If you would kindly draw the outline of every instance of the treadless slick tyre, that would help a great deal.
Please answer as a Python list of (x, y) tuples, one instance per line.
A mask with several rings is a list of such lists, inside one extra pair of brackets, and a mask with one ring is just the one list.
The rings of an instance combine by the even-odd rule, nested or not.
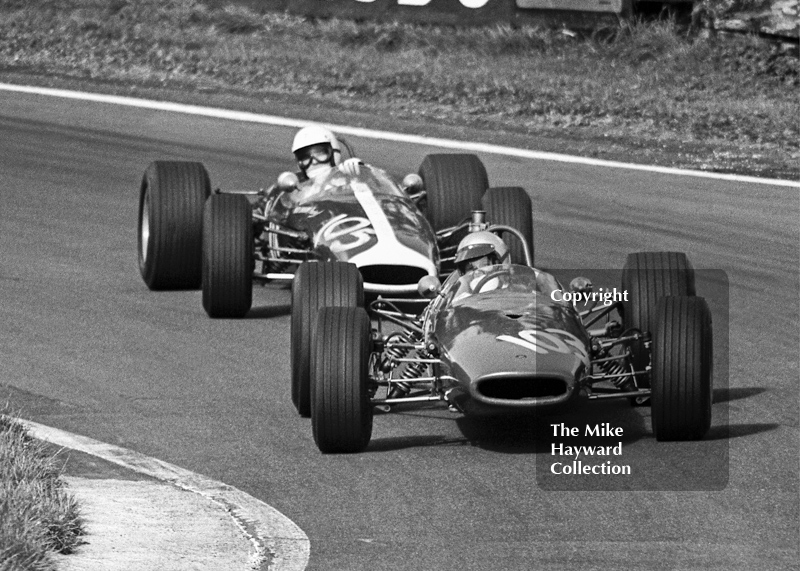
[[(487, 221), (491, 224), (498, 224), (510, 226), (520, 231), (523, 235), (530, 250), (532, 261), (534, 257), (532, 210), (532, 203), (530, 197), (522, 187), (494, 187), (487, 190), (482, 199), (483, 207), (487, 215)], [(502, 237), (509, 247), (512, 263), (526, 264), (523, 247), (517, 237), (510, 234)]]
[(702, 438), (710, 428), (711, 420), (713, 351), (712, 342), (711, 316), (705, 299), (697, 297), (665, 297), (660, 300), (654, 313), (656, 324), (653, 340), (653, 356), (651, 410), (654, 433), (658, 441), (679, 440), (694, 440)]
[(370, 356), (370, 321), (365, 309), (348, 307), (327, 307), (319, 310), (311, 368), (311, 412), (313, 436), (318, 448), (324, 453), (349, 453), (362, 451), (370, 441), (373, 422), (373, 412), (368, 393), (368, 364)]
[[(622, 290), (628, 292), (628, 302), (623, 302), (625, 328), (636, 328), (643, 332), (653, 332), (656, 323), (653, 316), (659, 299), (665, 296), (695, 296), (695, 282), (693, 269), (684, 253), (674, 252), (640, 252), (628, 254), (622, 275)], [(633, 354), (633, 364), (636, 370), (643, 370), (649, 363), (649, 357), (641, 342), (631, 343), (631, 350)]]
[(291, 388), (292, 400), (300, 416), (307, 417), (311, 415), (310, 390), (310, 369), (311, 345), (319, 310), (324, 307), (364, 307), (364, 293), (362, 276), (355, 265), (341, 262), (307, 262), (299, 266), (292, 283), (291, 345), (292, 383)]
[(252, 218), (252, 209), (246, 197), (239, 195), (212, 194), (206, 202), (203, 220), (203, 256), (202, 279), (203, 307), (211, 318), (241, 318), (250, 310), (252, 303), (253, 243)]
[(476, 155), (468, 154), (432, 154), (425, 157), (419, 169), (419, 175), (423, 180), (426, 193), (426, 216), (435, 231), (454, 226), (470, 215), (471, 211), (481, 209), (481, 198), (488, 187), (488, 177), (484, 165)]
[(144, 174), (140, 188), (138, 223), (138, 261), (141, 275), (148, 287), (152, 290), (197, 289), (201, 286), (202, 228), (203, 206), (210, 193), (210, 184), (207, 171), (201, 163), (157, 161), (150, 163)]

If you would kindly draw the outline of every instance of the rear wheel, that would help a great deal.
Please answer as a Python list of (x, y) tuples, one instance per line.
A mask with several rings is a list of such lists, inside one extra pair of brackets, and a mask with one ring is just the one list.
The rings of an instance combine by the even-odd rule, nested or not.
[(488, 177), (484, 165), (476, 155), (468, 154), (432, 154), (425, 157), (419, 169), (419, 175), (423, 180), (426, 193), (426, 205), (425, 214), (435, 231), (454, 226), (470, 214), (472, 210), (481, 209), (481, 198), (488, 187)]
[(210, 183), (207, 171), (200, 162), (153, 161), (146, 170), (141, 182), (138, 219), (138, 261), (142, 278), (151, 290), (197, 289), (201, 286), (203, 206), (210, 193)]
[(314, 347), (311, 362), (311, 414), (313, 435), (318, 448), (324, 453), (345, 453), (362, 451), (370, 441), (373, 422), (373, 410), (369, 399), (368, 368), (370, 353), (370, 321), (365, 309), (349, 307), (325, 307), (319, 311)]
[[(685, 254), (677, 252), (639, 252), (628, 255), (622, 274), (622, 291), (628, 293), (628, 301), (623, 303), (625, 329), (634, 328), (644, 332), (653, 332), (656, 323), (654, 319), (656, 304), (662, 296), (695, 296), (694, 272)], [(649, 355), (642, 342), (635, 342), (630, 344), (635, 370), (643, 370), (649, 363)], [(646, 384), (640, 377), (638, 382), (641, 387)]]
[[(482, 199), (483, 207), (487, 214), (487, 221), (491, 224), (497, 224), (509, 226), (521, 232), (529, 249), (533, 263), (534, 252), (533, 237), (532, 204), (530, 197), (522, 187), (494, 187), (487, 190)], [(506, 232), (503, 238), (509, 248), (512, 263), (522, 264), (526, 263), (523, 246), (517, 237)]]
[(311, 344), (319, 310), (323, 307), (364, 307), (363, 280), (356, 266), (352, 264), (340, 262), (308, 262), (300, 265), (294, 277), (292, 285), (291, 344), (292, 384), (291, 388), (292, 400), (300, 416), (307, 417), (311, 415), (310, 392), (310, 366)]
[(239, 195), (213, 194), (206, 202), (203, 221), (203, 265), (202, 280), (203, 306), (209, 316), (215, 318), (241, 318), (250, 310), (252, 303), (253, 245), (252, 214), (250, 205), (246, 197)]
[(658, 303), (654, 315), (656, 325), (653, 340), (652, 394), (651, 403), (653, 429), (657, 440), (694, 440), (702, 438), (710, 427), (711, 422), (713, 353), (712, 342), (711, 316), (705, 299), (697, 297), (664, 297)]

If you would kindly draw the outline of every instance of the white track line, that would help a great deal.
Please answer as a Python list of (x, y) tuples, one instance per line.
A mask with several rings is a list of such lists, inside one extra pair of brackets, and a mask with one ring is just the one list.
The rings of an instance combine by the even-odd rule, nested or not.
[(302, 571), (307, 567), (310, 553), (310, 542), (305, 533), (293, 522), (279, 511), (262, 501), (234, 487), (146, 455), (127, 449), (30, 421), (18, 419), (33, 437), (67, 448), (83, 452), (200, 495), (222, 506), (231, 516), (256, 548), (258, 568), (271, 557), (269, 570)]
[[(627, 163), (530, 150), (503, 146), (459, 141), (331, 124), (325, 125), (341, 134), (367, 138), (431, 146), (450, 149), (508, 156), (536, 160), (541, 160), (642, 171), (664, 174), (696, 177), (730, 181), (800, 188), (800, 181), (774, 179)], [(231, 120), (297, 128), (314, 123), (307, 121), (268, 115), (159, 101), (58, 89), (0, 83), (0, 90), (96, 102)]]

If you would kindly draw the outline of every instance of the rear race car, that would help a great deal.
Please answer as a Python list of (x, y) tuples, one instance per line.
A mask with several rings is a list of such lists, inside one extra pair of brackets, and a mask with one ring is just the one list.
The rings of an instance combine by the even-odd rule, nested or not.
[(252, 305), (252, 281), (293, 280), (296, 269), (308, 261), (346, 261), (354, 264), (361, 270), (367, 292), (379, 294), (414, 294), (419, 277), (438, 274), (449, 265), (454, 244), (463, 232), (463, 222), (474, 208), (503, 209), (521, 212), (522, 219), (515, 221), (517, 227), (527, 225), (531, 234), (530, 209), (519, 209), (506, 198), (528, 198), (520, 188), (489, 189), (485, 168), (475, 155), (427, 155), (417, 174), (409, 174), (400, 185), (380, 169), (364, 165), (358, 174), (349, 175), (334, 168), (324, 177), (301, 183), (294, 173), (284, 172), (270, 188), (251, 191), (211, 190), (208, 173), (202, 163), (155, 161), (146, 170), (140, 186), (138, 233), (139, 266), (144, 282), (153, 290), (203, 288), (203, 305), (210, 317), (243, 317)]
[(241, 317), (252, 307), (252, 281), (293, 280), (295, 267), (308, 261), (349, 261), (363, 270), (368, 292), (385, 293), (413, 292), (420, 276), (438, 274), (439, 254), (437, 239), (428, 221), (420, 211), (408, 189), (397, 184), (380, 169), (364, 166), (357, 175), (349, 175), (333, 168), (327, 176), (301, 183), (293, 173), (284, 173), (271, 188), (255, 191), (211, 191), (208, 174), (201, 163), (157, 162), (151, 164), (145, 173), (140, 190), (139, 229), (139, 265), (143, 279), (151, 289), (203, 289), (203, 306), (211, 317)]

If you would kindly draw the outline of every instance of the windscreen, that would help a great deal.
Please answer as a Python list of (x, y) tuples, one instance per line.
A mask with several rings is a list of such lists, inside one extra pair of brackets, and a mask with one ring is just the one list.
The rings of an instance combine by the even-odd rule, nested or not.
[(383, 170), (363, 165), (358, 175), (351, 176), (341, 172), (337, 167), (332, 167), (328, 173), (321, 174), (313, 179), (301, 184), (295, 198), (296, 202), (300, 204), (324, 200), (333, 200), (350, 201), (354, 200), (354, 186), (363, 185), (376, 195), (386, 195), (402, 197), (406, 196), (398, 185)]
[(453, 304), (457, 303), (462, 300), (472, 296), (489, 294), (514, 296), (525, 295), (543, 295), (550, 299), (550, 294), (554, 291), (562, 288), (556, 279), (550, 274), (526, 266), (518, 265), (505, 266), (501, 265), (489, 265), (469, 272), (459, 278), (454, 289)]

